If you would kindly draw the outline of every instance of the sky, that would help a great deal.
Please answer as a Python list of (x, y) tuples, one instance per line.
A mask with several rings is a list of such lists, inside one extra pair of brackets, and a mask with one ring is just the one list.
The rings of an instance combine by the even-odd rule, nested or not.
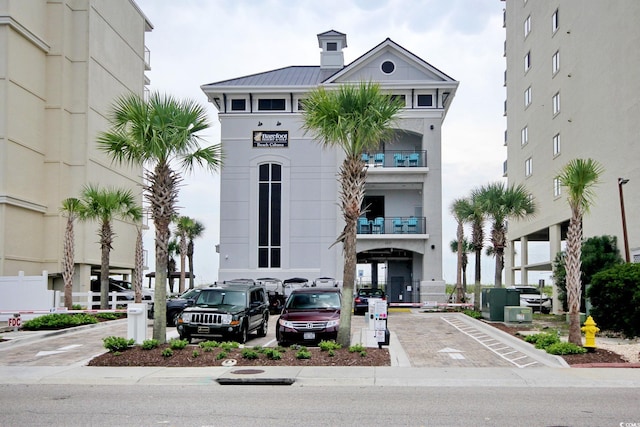
[[(215, 108), (200, 89), (200, 85), (294, 65), (318, 65), (321, 57), (316, 35), (331, 29), (347, 34), (347, 47), (344, 51), (346, 65), (388, 38), (460, 82), (442, 129), (443, 205), (443, 277), (447, 283), (456, 283), (456, 255), (449, 250), (449, 242), (455, 238), (456, 224), (449, 214), (449, 207), (454, 199), (468, 196), (474, 187), (502, 179), (502, 165), (507, 156), (504, 141), (506, 119), (503, 115), (506, 92), (503, 86), (505, 65), (503, 54), (505, 34), (502, 24), (503, 3), (497, 0), (232, 0), (135, 0), (155, 28), (146, 35), (146, 45), (151, 51), (150, 89), (197, 101), (206, 107), (212, 127), (202, 134), (206, 144), (220, 143), (220, 126)], [(219, 259), (214, 247), (219, 241), (219, 176), (201, 170), (186, 176), (179, 198), (180, 213), (202, 222), (206, 228), (203, 236), (195, 241), (194, 269), (197, 285), (216, 282)], [(483, 283), (493, 283), (494, 260), (485, 257), (482, 264)], [(153, 271), (153, 228), (145, 233), (145, 247), (149, 252), (149, 268)], [(467, 270), (469, 282), (473, 282), (473, 256)]]

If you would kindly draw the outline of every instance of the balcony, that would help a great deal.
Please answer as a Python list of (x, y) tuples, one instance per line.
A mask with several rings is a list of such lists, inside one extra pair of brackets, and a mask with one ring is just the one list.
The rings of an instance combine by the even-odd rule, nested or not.
[(399, 168), (412, 168), (427, 167), (427, 155), (426, 150), (421, 151), (411, 150), (400, 150), (394, 151), (391, 151), (364, 153), (362, 155), (362, 159), (368, 167)]
[(365, 217), (358, 218), (357, 231), (358, 237), (364, 237), (365, 234), (373, 237), (383, 235), (391, 235), (411, 237), (411, 236), (422, 237), (427, 234), (426, 217), (415, 217), (378, 217), (370, 219)]
[(144, 50), (144, 57), (145, 71), (149, 71), (151, 70), (150, 59), (150, 50), (145, 45)]

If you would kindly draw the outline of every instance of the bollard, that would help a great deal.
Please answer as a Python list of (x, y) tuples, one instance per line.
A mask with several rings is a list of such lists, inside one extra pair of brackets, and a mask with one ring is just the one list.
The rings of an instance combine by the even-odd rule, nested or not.
[(18, 332), (19, 329), (21, 325), (21, 314), (19, 313), (14, 313), (13, 316), (8, 319), (8, 326), (10, 327), (14, 327), (13, 332)]
[(595, 322), (591, 316), (589, 316), (584, 323), (584, 326), (580, 328), (585, 334), (585, 343), (584, 347), (588, 349), (588, 350), (592, 350), (596, 348), (595, 337), (597, 332), (599, 332), (599, 328), (597, 328)]

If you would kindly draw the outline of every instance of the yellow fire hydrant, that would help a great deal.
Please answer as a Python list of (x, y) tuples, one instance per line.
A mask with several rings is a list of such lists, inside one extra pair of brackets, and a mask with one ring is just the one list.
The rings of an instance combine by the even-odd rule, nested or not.
[(600, 331), (592, 317), (588, 316), (585, 322), (583, 327), (580, 328), (585, 334), (585, 343), (584, 347), (588, 349), (595, 349), (596, 347), (595, 339), (596, 333)]

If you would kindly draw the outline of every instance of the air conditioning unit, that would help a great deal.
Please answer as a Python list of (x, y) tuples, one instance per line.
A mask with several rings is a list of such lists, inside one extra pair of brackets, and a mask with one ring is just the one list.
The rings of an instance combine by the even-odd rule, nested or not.
[(532, 323), (532, 308), (528, 307), (514, 306), (504, 306), (504, 322), (511, 323)]

